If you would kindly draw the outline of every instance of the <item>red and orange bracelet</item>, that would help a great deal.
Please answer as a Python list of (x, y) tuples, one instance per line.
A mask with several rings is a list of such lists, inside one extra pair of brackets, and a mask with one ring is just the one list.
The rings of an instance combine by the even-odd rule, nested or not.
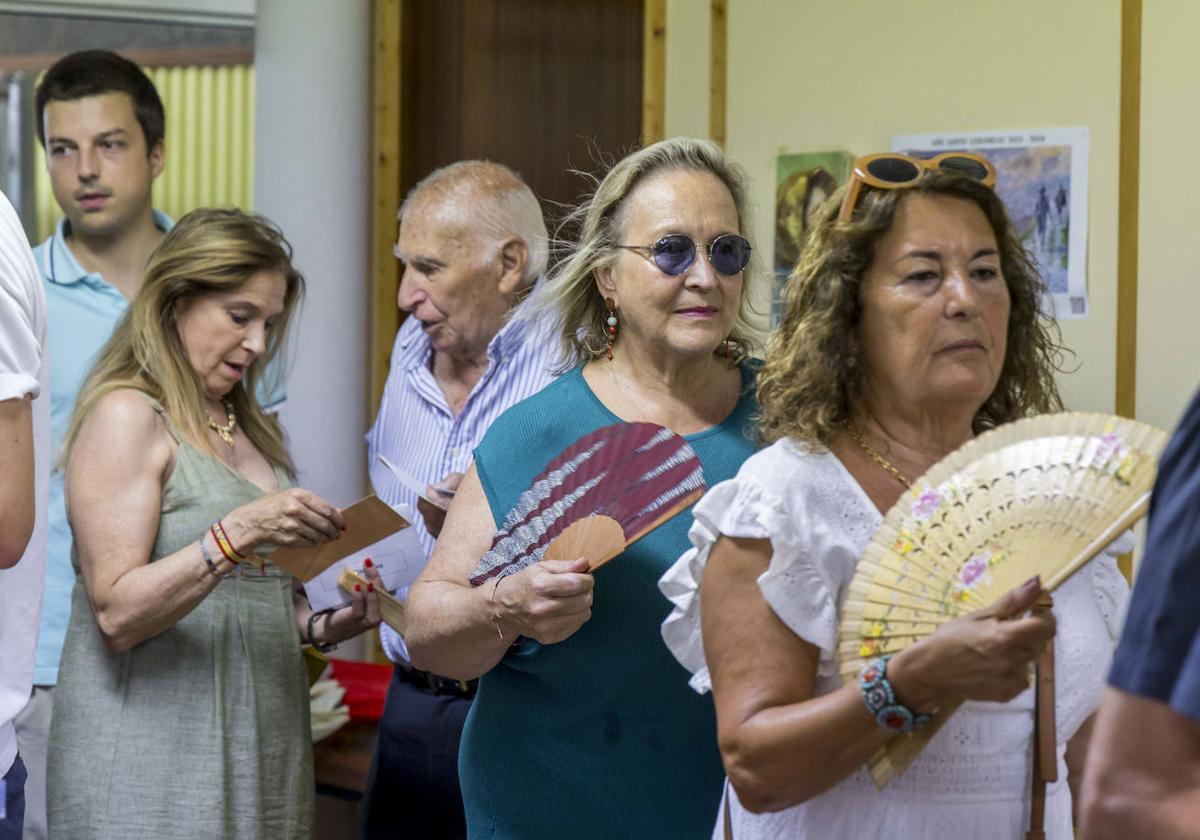
[(223, 527), (221, 520), (216, 520), (209, 529), (213, 537), (225, 558), (235, 565), (239, 565), (245, 558), (236, 551), (227, 536)]

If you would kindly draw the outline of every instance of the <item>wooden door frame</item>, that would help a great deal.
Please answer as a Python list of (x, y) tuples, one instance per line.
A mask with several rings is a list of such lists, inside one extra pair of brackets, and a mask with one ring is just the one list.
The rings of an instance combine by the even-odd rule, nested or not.
[(400, 271), (393, 250), (397, 231), (396, 216), (400, 202), (401, 100), (401, 61), (403, 0), (373, 0), (370, 181), (370, 241), (368, 307), (368, 416), (373, 418), (379, 405), (388, 373), (391, 350), (401, 319), (396, 300)]
[(666, 49), (666, 0), (643, 0), (643, 63), (642, 142), (644, 146), (662, 140), (665, 135), (664, 117), (665, 111)]
[[(1138, 306), (1138, 241), (1140, 174), (1140, 112), (1142, 29), (1142, 0), (1122, 0), (1121, 9), (1118, 207), (1118, 242), (1117, 267), (1115, 412), (1130, 419), (1136, 417), (1136, 389)], [(1118, 557), (1118, 567), (1131, 584), (1135, 575), (1131, 552)]]
[(1136, 417), (1136, 389), (1138, 302), (1138, 245), (1140, 166), (1140, 110), (1142, 38), (1141, 34), (1142, 0), (1121, 0), (1120, 88), (1117, 287), (1116, 372), (1115, 410), (1117, 414), (1131, 418)]
[(727, 35), (727, 0), (711, 0), (710, 11), (710, 70), (709, 137), (724, 148), (726, 140)]

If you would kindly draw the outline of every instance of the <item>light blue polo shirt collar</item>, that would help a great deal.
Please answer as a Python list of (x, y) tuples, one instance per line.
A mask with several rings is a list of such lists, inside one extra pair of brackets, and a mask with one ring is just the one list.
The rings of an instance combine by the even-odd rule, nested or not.
[[(69, 232), (69, 220), (63, 216), (57, 223), (50, 245), (43, 253), (43, 273), (50, 281), (60, 285), (69, 285), (77, 283), (91, 276), (99, 277), (99, 275), (90, 275), (80, 264), (69, 247), (66, 240)], [(153, 219), (156, 226), (165, 233), (173, 227), (174, 222), (170, 217), (158, 210), (153, 210)]]

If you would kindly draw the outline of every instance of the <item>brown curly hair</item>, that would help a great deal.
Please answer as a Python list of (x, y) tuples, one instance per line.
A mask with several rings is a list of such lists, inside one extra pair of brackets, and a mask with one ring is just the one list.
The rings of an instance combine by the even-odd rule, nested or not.
[(833, 194), (823, 207), (787, 286), (786, 311), (781, 325), (768, 340), (765, 361), (757, 380), (761, 437), (768, 443), (786, 436), (811, 445), (828, 445), (836, 432), (852, 417), (854, 407), (861, 398), (864, 378), (858, 344), (863, 275), (872, 262), (876, 245), (890, 227), (901, 199), (912, 193), (950, 196), (972, 201), (983, 211), (995, 235), (1003, 273), (1011, 300), (1005, 361), (996, 387), (974, 417), (973, 426), (976, 433), (1026, 415), (1063, 410), (1054, 374), (1062, 369), (1063, 348), (1057, 323), (1039, 311), (1044, 282), (1016, 234), (1000, 198), (985, 185), (964, 176), (932, 173), (907, 190), (880, 190), (864, 188), (851, 220), (837, 221), (845, 186)]

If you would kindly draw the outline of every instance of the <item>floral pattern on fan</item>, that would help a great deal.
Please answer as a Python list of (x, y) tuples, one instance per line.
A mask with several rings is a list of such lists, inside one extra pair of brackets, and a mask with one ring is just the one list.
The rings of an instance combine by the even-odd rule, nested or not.
[[(1030, 474), (1047, 473), (1056, 470), (1069, 473), (1078, 467), (1098, 478), (1107, 477), (1127, 486), (1145, 452), (1130, 443), (1114, 424), (1107, 424), (1101, 431), (1072, 438), (1055, 438), (1057, 460), (1049, 464), (1035, 459), (1048, 455), (1052, 447), (1032, 448), (1025, 459), (1010, 467), (985, 488), (971, 486), (958, 476), (932, 486), (923, 482), (914, 490), (909, 510), (891, 546), (898, 556), (915, 558), (910, 581), (919, 580), (924, 567), (916, 557), (934, 552), (954, 528), (953, 538), (964, 536), (961, 509), (976, 506), (981, 494), (1000, 501), (997, 510), (1008, 513), (1031, 504), (1035, 499), (1020, 496), (1020, 488), (1030, 482)], [(944, 605), (966, 602), (977, 608), (982, 604), (975, 596), (976, 589), (993, 581), (988, 571), (1004, 558), (1000, 544), (988, 545), (976, 544), (957, 573), (941, 587)], [(1018, 540), (1023, 530), (1034, 530), (1016, 522), (1003, 534), (990, 534)], [(1087, 508), (1087, 499), (1076, 499), (1076, 506)], [(959, 613), (954, 610), (943, 613), (947, 618)]]
[(993, 582), (989, 573), (990, 568), (1002, 562), (1005, 558), (1005, 552), (998, 547), (993, 545), (986, 550), (973, 555), (963, 566), (953, 589), (954, 596), (963, 600), (967, 599), (976, 585)]
[[(1055, 588), (1145, 514), (1158, 456), (1167, 442), (1166, 433), (1145, 424), (1108, 415), (1063, 413), (1018, 420), (979, 435), (932, 467), (891, 508), (863, 553), (844, 599), (838, 645), (839, 671), (848, 680), (872, 659), (904, 650), (937, 630), (944, 622), (986, 607), (1033, 574), (1040, 575), (1047, 592)], [(925, 729), (899, 737), (869, 761), (870, 776), (881, 786), (906, 768), (954, 709), (944, 708)]]
[(1109, 431), (1101, 435), (1097, 451), (1097, 459), (1108, 465), (1109, 472), (1120, 481), (1127, 484), (1131, 479), (1132, 473), (1135, 466), (1138, 453), (1130, 447), (1120, 434), (1114, 431)]
[(919, 496), (912, 509), (912, 514), (914, 519), (920, 521), (926, 520), (934, 514), (943, 501), (941, 494), (933, 490), (927, 490)]
[(665, 427), (650, 423), (619, 423), (597, 429), (575, 442), (552, 460), (519, 497), (494, 536), (491, 548), (484, 554), (469, 580), (475, 585), (517, 572), (542, 559), (554, 542), (572, 524), (588, 516), (608, 516), (621, 525), (625, 547), (697, 500), (707, 490), (699, 458), (688, 442)]

